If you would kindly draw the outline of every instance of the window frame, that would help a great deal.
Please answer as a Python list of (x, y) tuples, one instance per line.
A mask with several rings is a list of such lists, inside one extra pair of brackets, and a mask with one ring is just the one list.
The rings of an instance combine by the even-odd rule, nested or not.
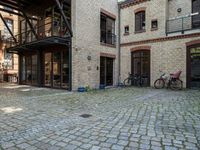
[[(152, 21), (151, 19), (151, 31), (158, 30), (158, 20), (157, 19), (153, 19)], [(156, 27), (153, 27), (153, 23), (156, 22)]]
[[(3, 34), (2, 34), (5, 39), (11, 38), (11, 36), (6, 26), (4, 25), (4, 27), (3, 27)], [(14, 32), (14, 20), (10, 18), (5, 17), (4, 19), (8, 27), (9, 27), (8, 21), (11, 21), (12, 22), (12, 28), (10, 28), (11, 32)], [(7, 34), (6, 36), (5, 34)], [(9, 36), (8, 36), (9, 35)]]
[[(115, 46), (116, 44), (115, 31), (116, 33), (116, 18), (113, 18), (113, 17), (109, 15), (104, 13), (105, 12), (101, 12), (100, 15), (100, 41), (102, 44), (106, 44)], [(112, 32), (108, 34), (111, 34), (111, 36), (109, 40), (108, 41), (107, 35), (109, 28), (111, 31)], [(108, 22), (110, 21), (112, 22), (111, 24), (113, 25), (109, 26), (108, 27)], [(102, 22), (102, 21), (104, 21), (104, 27)], [(110, 40), (112, 41), (109, 41)]]
[[(139, 11), (135, 12), (135, 33), (145, 32), (146, 30), (146, 11), (144, 10)], [(144, 22), (144, 26), (143, 24)]]

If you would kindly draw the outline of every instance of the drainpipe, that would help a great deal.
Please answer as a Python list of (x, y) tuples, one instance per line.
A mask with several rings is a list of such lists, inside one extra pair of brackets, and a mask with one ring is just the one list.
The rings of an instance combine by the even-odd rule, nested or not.
[(121, 20), (120, 13), (121, 15), (120, 3), (118, 3), (118, 86), (121, 82), (121, 45), (120, 47), (121, 41), (121, 27), (120, 29), (121, 25)]

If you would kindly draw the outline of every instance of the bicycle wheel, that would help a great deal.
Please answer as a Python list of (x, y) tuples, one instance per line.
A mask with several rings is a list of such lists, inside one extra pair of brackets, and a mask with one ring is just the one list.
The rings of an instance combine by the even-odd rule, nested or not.
[(123, 83), (124, 83), (124, 86), (131, 86), (131, 82), (130, 78), (126, 78), (128, 79), (125, 79)]
[(162, 79), (157, 79), (154, 83), (154, 88), (159, 89), (160, 89), (164, 88), (165, 84), (165, 81)]
[(183, 87), (183, 82), (179, 79), (172, 79), (170, 82), (170, 88), (173, 90), (181, 90)]

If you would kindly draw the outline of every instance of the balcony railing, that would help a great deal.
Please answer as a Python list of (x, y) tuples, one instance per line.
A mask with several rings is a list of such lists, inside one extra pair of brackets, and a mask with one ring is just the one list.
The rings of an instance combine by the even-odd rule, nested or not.
[(116, 35), (112, 33), (104, 31), (101, 31), (101, 43), (112, 45), (115, 45), (116, 43)]
[(181, 32), (183, 35), (185, 31), (193, 30), (198, 29), (200, 29), (200, 15), (198, 14), (199, 15), (191, 16), (190, 16), (178, 18), (167, 20), (166, 25), (166, 34), (174, 33), (179, 32)]
[[(50, 21), (48, 21), (39, 26), (33, 27), (35, 28), (36, 36), (34, 35), (32, 30), (29, 30), (21, 33), (14, 36), (16, 40), (16, 43), (15, 40), (14, 41), (13, 37), (6, 39), (6, 46), (7, 48), (14, 47), (20, 45), (25, 44), (39, 40), (45, 39), (46, 38), (55, 36), (58, 37), (67, 37), (67, 28), (64, 24), (60, 25), (57, 25), (55, 21), (54, 22)], [(36, 37), (37, 35), (37, 39)]]

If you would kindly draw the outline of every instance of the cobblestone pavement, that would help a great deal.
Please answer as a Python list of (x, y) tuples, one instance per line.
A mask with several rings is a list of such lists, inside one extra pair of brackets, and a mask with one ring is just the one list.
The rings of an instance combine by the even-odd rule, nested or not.
[[(16, 150), (21, 149), (33, 150), (38, 149), (47, 150), (55, 150), (59, 149), (68, 150), (89, 150), (87, 149), (96, 150), (135, 150), (139, 149), (166, 150), (187, 149), (196, 150), (200, 149), (200, 91), (196, 90), (173, 91), (167, 90), (157, 90), (149, 88), (135, 88), (111, 89), (103, 91), (95, 91), (81, 94), (79, 93), (68, 92), (61, 90), (54, 90), (42, 88), (37, 88), (25, 86), (8, 85), (0, 86), (0, 149)], [(88, 114), (93, 115), (88, 118), (81, 117), (82, 114)]]

